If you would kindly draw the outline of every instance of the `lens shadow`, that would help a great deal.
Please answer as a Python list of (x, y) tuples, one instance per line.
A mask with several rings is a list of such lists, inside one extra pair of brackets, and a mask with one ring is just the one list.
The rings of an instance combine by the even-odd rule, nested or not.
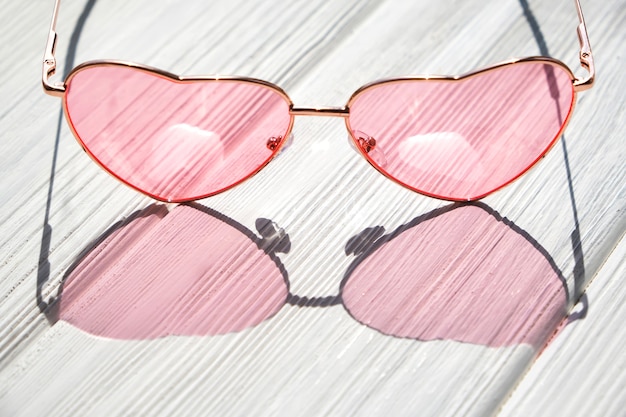
[(526, 343), (538, 348), (543, 345), (566, 315), (569, 296), (563, 275), (547, 251), (526, 232), (483, 203), (451, 204), (418, 217), (388, 234), (369, 242), (367, 237), (379, 235), (366, 228), (364, 239), (352, 239), (345, 253), (356, 253), (357, 257), (347, 270), (341, 285), (341, 298), (346, 309), (357, 321), (386, 335), (421, 340), (452, 340), (495, 347)]
[[(289, 291), (287, 273), (274, 252), (289, 247), (288, 236), (270, 239), (260, 238), (240, 224), (222, 214), (196, 204), (178, 205), (169, 212), (164, 205), (153, 205), (112, 227), (83, 253), (65, 275), (61, 292), (49, 313), (51, 321), (62, 320), (93, 335), (119, 339), (151, 339), (173, 335), (214, 335), (240, 331), (256, 325), (272, 316), (285, 304)], [(261, 221), (266, 234), (268, 222)]]
[(170, 211), (164, 205), (154, 204), (114, 225), (84, 251), (66, 273), (58, 295), (45, 314), (52, 323), (62, 320), (93, 335), (117, 339), (151, 339), (173, 335), (215, 335), (241, 331), (257, 325), (273, 316), (286, 304), (302, 307), (331, 307), (341, 303), (355, 320), (387, 335), (424, 341), (444, 339), (496, 347), (526, 343), (538, 348), (543, 345), (565, 316), (569, 297), (564, 277), (546, 250), (527, 233), (483, 203), (452, 204), (418, 217), (387, 235), (381, 226), (366, 229), (346, 243), (346, 254), (357, 256), (343, 277), (339, 294), (327, 297), (307, 297), (290, 294), (288, 273), (275, 253), (290, 251), (291, 243), (286, 232), (268, 218), (255, 221), (260, 237), (239, 223), (211, 209), (194, 203), (177, 206)]

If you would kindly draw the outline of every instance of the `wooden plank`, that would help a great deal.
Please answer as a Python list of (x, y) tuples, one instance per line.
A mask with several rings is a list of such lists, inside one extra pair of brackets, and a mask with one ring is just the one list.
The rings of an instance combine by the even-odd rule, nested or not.
[(544, 414), (548, 415), (593, 416), (616, 416), (622, 414), (626, 405), (623, 393), (626, 389), (626, 358), (623, 352), (626, 336), (622, 324), (626, 318), (626, 308), (623, 302), (625, 295), (623, 279), (626, 274), (626, 241), (623, 239), (594, 279), (566, 325), (538, 359), (502, 409), (501, 416), (531, 415)]
[[(298, 118), (292, 146), (257, 176), (233, 190), (200, 202), (209, 210), (184, 207), (150, 207), (151, 201), (114, 181), (80, 152), (59, 114), (60, 102), (43, 95), (38, 84), (41, 54), (51, 10), (41, 5), (5, 2), (10, 13), (1, 15), (3, 56), (15, 56), (15, 63), (0, 63), (15, 82), (0, 85), (2, 138), (1, 226), (3, 262), (0, 278), (0, 412), (11, 415), (139, 414), (144, 415), (326, 415), (486, 415), (494, 413), (531, 364), (540, 347), (612, 251), (625, 230), (623, 80), (619, 71), (625, 12), (619, 0), (584, 5), (599, 70), (599, 85), (581, 95), (566, 134), (541, 164), (516, 183), (475, 205), (451, 210), (448, 204), (412, 193), (380, 176), (350, 148), (342, 122), (336, 119)], [(576, 16), (571, 3), (477, 2), (274, 1), (255, 5), (245, 1), (155, 5), (147, 1), (63, 4), (59, 23), (61, 72), (86, 59), (115, 58), (137, 61), (182, 74), (231, 73), (267, 79), (284, 87), (298, 106), (343, 105), (357, 87), (376, 78), (418, 73), (458, 73), (512, 57), (547, 52), (577, 68)], [(227, 334), (163, 319), (204, 312), (185, 296), (207, 302), (206, 281), (190, 275), (183, 257), (153, 236), (185, 236), (200, 249), (206, 242), (193, 239), (233, 237), (212, 249), (224, 255), (216, 261), (228, 278), (236, 270), (247, 280), (253, 275), (242, 254), (266, 263), (267, 241), (262, 219), (272, 220), (290, 236), (269, 259), (281, 259), (291, 296), (277, 311), (270, 308), (266, 320), (236, 329), (230, 316), (218, 316)], [(389, 286), (388, 297), (406, 295), (405, 305), (415, 304), (423, 293), (431, 295), (415, 326), (394, 327), (375, 322), (396, 299), (362, 305), (357, 294), (391, 278), (375, 269), (386, 263), (398, 274), (419, 269), (415, 279), (424, 291), (409, 290), (411, 279)], [(168, 281), (185, 278), (195, 290), (181, 293), (182, 305), (169, 300), (161, 310), (150, 303), (168, 294)], [(68, 306), (41, 311), (62, 289)], [(471, 274), (488, 264), (501, 280), (489, 281), (489, 273)], [(351, 303), (337, 298), (343, 280), (345, 291), (354, 290)], [(123, 228), (110, 235), (112, 225), (138, 212)], [(515, 306), (502, 317), (489, 308), (503, 305)], [(89, 316), (97, 304), (106, 313)], [(123, 310), (124, 318), (107, 321)], [(263, 301), (267, 293), (249, 295)]]

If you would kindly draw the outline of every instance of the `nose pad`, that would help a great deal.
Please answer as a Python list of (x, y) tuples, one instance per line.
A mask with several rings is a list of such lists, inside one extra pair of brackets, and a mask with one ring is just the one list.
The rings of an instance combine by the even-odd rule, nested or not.
[(275, 151), (279, 147), (282, 145), (279, 155), (283, 152), (292, 144), (293, 140), (293, 134), (290, 134), (285, 141), (282, 136), (272, 137), (267, 140), (266, 144), (267, 148), (271, 151)]
[[(375, 138), (361, 131), (353, 131), (353, 135), (362, 151), (367, 154), (372, 161), (382, 168), (385, 168), (387, 164), (386, 156), (383, 150), (378, 146)], [(351, 141), (353, 147), (355, 147), (354, 143), (355, 142)]]
[(266, 145), (269, 150), (272, 151), (276, 150), (280, 145), (284, 137), (280, 136), (276, 136), (278, 137), (273, 136), (268, 139)]

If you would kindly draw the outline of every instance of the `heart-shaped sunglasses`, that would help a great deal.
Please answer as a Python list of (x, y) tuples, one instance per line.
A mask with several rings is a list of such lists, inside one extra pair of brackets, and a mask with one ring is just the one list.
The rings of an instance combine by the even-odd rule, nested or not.
[(344, 107), (312, 108), (296, 107), (280, 87), (265, 81), (244, 77), (185, 77), (135, 63), (115, 61), (92, 61), (74, 67), (62, 83), (49, 81), (55, 70), (56, 23), (60, 0), (56, 0), (43, 63), (42, 82), (47, 94), (63, 97), (63, 107), (69, 126), (84, 149), (101, 167), (126, 184), (155, 199), (170, 202), (182, 202), (200, 199), (225, 191), (254, 175), (277, 155), (289, 137), (296, 115), (343, 117), (355, 147), (373, 167), (386, 176), (413, 191), (440, 199), (460, 201), (477, 200), (505, 186), (523, 174), (548, 152), (566, 127), (574, 107), (577, 92), (590, 88), (594, 84), (595, 68), (580, 3), (574, 0), (579, 19), (580, 63), (587, 71), (586, 77), (578, 79), (562, 61), (542, 56), (512, 60), (459, 76), (420, 76), (381, 80), (363, 86), (352, 95)]

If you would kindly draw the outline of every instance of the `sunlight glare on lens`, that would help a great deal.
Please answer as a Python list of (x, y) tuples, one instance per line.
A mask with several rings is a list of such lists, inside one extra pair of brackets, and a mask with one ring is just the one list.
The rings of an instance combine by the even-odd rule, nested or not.
[[(433, 132), (411, 136), (400, 142), (398, 146), (398, 153), (404, 163), (410, 165), (413, 169), (417, 169), (426, 173), (441, 169), (442, 166), (446, 167), (447, 178), (461, 181), (474, 172), (484, 172), (485, 168), (481, 162), (480, 155), (466, 138), (458, 132)], [(463, 154), (465, 160), (463, 165), (472, 169), (460, 170), (452, 156), (459, 152)]]

